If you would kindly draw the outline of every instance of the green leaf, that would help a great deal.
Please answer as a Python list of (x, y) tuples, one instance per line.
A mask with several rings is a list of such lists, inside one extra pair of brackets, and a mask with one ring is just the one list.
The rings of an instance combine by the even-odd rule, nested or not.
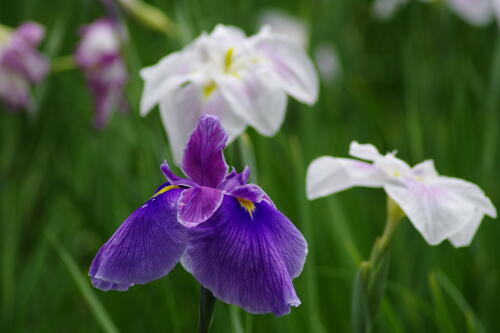
[(82, 274), (74, 260), (69, 253), (50, 230), (45, 230), (45, 236), (49, 242), (54, 248), (65, 265), (83, 297), (89, 306), (97, 321), (105, 333), (115, 333), (119, 332), (117, 328), (100, 302), (90, 287), (88, 278), (83, 274)]

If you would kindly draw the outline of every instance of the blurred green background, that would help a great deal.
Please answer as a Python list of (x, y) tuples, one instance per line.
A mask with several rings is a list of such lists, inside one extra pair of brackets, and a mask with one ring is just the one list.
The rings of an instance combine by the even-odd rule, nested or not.
[[(142, 119), (137, 113), (142, 84), (138, 76), (139, 69), (178, 49), (202, 31), (212, 29), (217, 22), (240, 26), (249, 34), (256, 32), (257, 13), (268, 7), (281, 8), (311, 24), (311, 49), (323, 41), (336, 45), (344, 73), (335, 83), (322, 85), (318, 103), (310, 108), (290, 99), (286, 120), (279, 134), (271, 138), (259, 136), (252, 128), (247, 131), (255, 149), (259, 185), (269, 193), (277, 205), (303, 232), (310, 246), (304, 273), (294, 281), (302, 305), (280, 319), (270, 315), (250, 315), (233, 306), (217, 303), (212, 332), (348, 332), (350, 328), (351, 285), (359, 262), (367, 256), (376, 237), (382, 232), (385, 215), (385, 198), (382, 190), (356, 189), (310, 203), (305, 199), (305, 170), (312, 159), (322, 154), (346, 156), (350, 140), (375, 143), (382, 151), (398, 149), (400, 157), (413, 164), (428, 158), (434, 159), (439, 173), (478, 182), (498, 207), (500, 196), (498, 130), (499, 124), (500, 41), (496, 25), (474, 29), (455, 16), (443, 3), (425, 4), (413, 1), (388, 23), (373, 20), (369, 0), (285, 0), (281, 1), (219, 0), (179, 1), (149, 0), (180, 26), (180, 34), (174, 38), (154, 31), (125, 15), (130, 37), (125, 56), (131, 76), (126, 95), (132, 107), (128, 115), (115, 113), (106, 129), (98, 133), (92, 126), (92, 101), (81, 73), (75, 69), (52, 73), (36, 91), (36, 109), (34, 114), (0, 112), (0, 194), (1, 332), (195, 332), (199, 288), (195, 280), (178, 265), (170, 275), (148, 285), (132, 287), (128, 292), (102, 292), (92, 288), (86, 272), (94, 255), (128, 214), (145, 201), (163, 180), (158, 164), (170, 156), (168, 143), (157, 111)], [(499, 223), (486, 218), (470, 248), (455, 249), (447, 243), (431, 248), (407, 220), (396, 231), (387, 293), (375, 325), (375, 332), (494, 332), (500, 325), (498, 310), (500, 296)], [(0, 1), (0, 23), (13, 26), (30, 19), (44, 24), (49, 31), (41, 50), (55, 58), (73, 53), (78, 39), (78, 27), (106, 14), (98, 1), (37, 0)], [(242, 167), (238, 142), (228, 149), (228, 159)]]

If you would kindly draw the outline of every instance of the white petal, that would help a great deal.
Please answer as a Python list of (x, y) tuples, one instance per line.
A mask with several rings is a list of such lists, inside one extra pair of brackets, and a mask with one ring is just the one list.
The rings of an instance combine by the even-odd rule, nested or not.
[(233, 26), (225, 25), (221, 24), (217, 24), (216, 26), (211, 33), (210, 36), (218, 39), (222, 39), (227, 40), (225, 39), (236, 40), (242, 40), (246, 38), (244, 31), (237, 27)]
[(263, 135), (270, 136), (274, 135), (280, 128), (285, 116), (287, 98), (282, 89), (262, 75), (257, 68), (256, 70), (242, 72), (239, 77), (235, 77), (227, 76), (221, 77), (216, 81), (221, 90), (222, 94), (236, 115), (242, 118)]
[(273, 32), (285, 36), (294, 42), (298, 47), (307, 48), (309, 41), (309, 27), (305, 22), (295, 17), (280, 9), (268, 9), (261, 13), (259, 17), (259, 27), (269, 26)]
[(309, 58), (304, 49), (300, 48), (288, 39), (263, 29), (263, 31), (252, 38), (252, 42), (262, 55), (266, 59), (270, 62), (272, 73), (275, 77), (275, 79), (285, 91), (296, 99), (302, 102), (310, 105), (315, 103), (318, 97), (319, 82), (317, 73), (312, 62)]
[(442, 187), (446, 187), (447, 190), (452, 191), (477, 208), (482, 212), (489, 216), (493, 218), (497, 218), (497, 212), (495, 207), (490, 200), (481, 189), (477, 185), (467, 181), (461, 179), (450, 177), (441, 176), (431, 182)]
[(435, 168), (433, 160), (426, 160), (416, 165), (412, 168), (412, 172), (414, 176), (418, 177), (427, 178), (434, 178), (438, 176), (438, 174)]
[(368, 163), (350, 159), (323, 156), (316, 159), (309, 165), (307, 172), (306, 180), (307, 196), (310, 200), (325, 196), (356, 186), (375, 187), (379, 187), (383, 186), (386, 180), (386, 176), (372, 165)]
[(168, 136), (170, 145), (175, 162), (179, 164), (181, 160), (185, 145), (189, 136), (195, 127), (199, 117), (204, 114), (212, 114), (218, 116), (229, 135), (230, 142), (245, 130), (245, 121), (233, 113), (222, 96), (218, 88), (208, 97), (203, 97), (203, 88), (194, 84), (189, 84), (173, 91), (160, 101), (160, 110), (162, 121)]
[(384, 155), (381, 155), (376, 147), (371, 144), (360, 144), (356, 141), (352, 141), (349, 148), (349, 155), (365, 160), (371, 161), (375, 161), (377, 159), (382, 157)]
[(408, 2), (408, 0), (375, 0), (372, 9), (374, 17), (381, 20), (387, 20), (391, 18), (400, 8)]
[(316, 64), (319, 70), (319, 73), (324, 83), (331, 83), (338, 79), (342, 74), (342, 66), (339, 57), (335, 48), (332, 44), (328, 43), (321, 43), (314, 51)]
[(142, 69), (140, 74), (145, 82), (140, 104), (141, 115), (145, 115), (168, 94), (173, 90), (190, 79), (189, 75), (197, 61), (194, 53), (190, 51), (181, 51), (169, 55), (163, 58), (158, 64)]
[(384, 187), (387, 193), (402, 209), (408, 217), (411, 222), (429, 244), (434, 245), (438, 244), (458, 231), (466, 226), (473, 217), (476, 209), (474, 205), (464, 199), (453, 191), (444, 186), (419, 182), (411, 178), (407, 178), (398, 183), (392, 182)]
[(481, 220), (483, 219), (484, 213), (477, 209), (476, 209), (475, 213), (471, 220), (467, 223), (465, 227), (461, 229), (451, 236), (450, 235), (449, 240), (454, 247), (460, 247), (469, 246), (477, 231), (480, 225)]
[(492, 2), (494, 11), (496, 18), (498, 27), (499, 25), (500, 27), (500, 0), (494, 0)]
[(452, 10), (453, 10), (460, 16), (469, 23), (476, 26), (483, 26), (490, 23), (493, 18), (493, 11), (492, 4), (491, 0), (448, 0), (448, 2)]

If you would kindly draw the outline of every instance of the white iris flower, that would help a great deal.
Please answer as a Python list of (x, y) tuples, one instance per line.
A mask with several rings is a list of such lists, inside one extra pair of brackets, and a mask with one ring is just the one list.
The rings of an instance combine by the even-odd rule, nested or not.
[(374, 187), (382, 187), (390, 198), (396, 202), (408, 217), (410, 221), (430, 245), (436, 245), (447, 239), (456, 247), (469, 246), (485, 214), (495, 219), (497, 215), (496, 209), (489, 199), (477, 185), (463, 180), (439, 175), (436, 171), (432, 160), (427, 160), (412, 167), (405, 162), (395, 157), (395, 153), (381, 155), (373, 145), (351, 142), (349, 155), (372, 163), (346, 158), (337, 158), (324, 156), (318, 158), (311, 163), (307, 172), (307, 195), (310, 200), (338, 192), (355, 186)]
[(175, 160), (179, 162), (182, 156), (183, 148), (199, 117), (205, 114), (217, 115), (232, 141), (248, 126), (254, 127), (261, 135), (272, 136), (278, 131), (284, 119), (288, 95), (306, 104), (314, 104), (318, 96), (318, 79), (314, 66), (304, 50), (285, 37), (275, 33), (264, 27), (258, 34), (248, 37), (238, 28), (218, 24), (210, 34), (204, 33), (181, 51), (172, 53), (164, 58), (157, 64), (142, 70), (141, 75), (145, 82), (141, 105), (141, 114), (145, 115), (158, 103), (162, 120), (167, 133)]

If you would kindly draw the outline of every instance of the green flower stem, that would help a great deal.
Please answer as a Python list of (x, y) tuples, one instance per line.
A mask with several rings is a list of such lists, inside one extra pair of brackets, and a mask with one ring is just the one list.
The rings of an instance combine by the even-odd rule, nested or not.
[(373, 247), (368, 264), (371, 266), (375, 266), (386, 253), (389, 248), (392, 238), (396, 228), (405, 215), (401, 209), (392, 199), (388, 197), (387, 200), (387, 218), (386, 223), (383, 234), (376, 240)]
[(398, 205), (394, 201), (388, 197), (387, 202), (387, 219), (383, 234), (375, 242), (370, 255), (370, 259), (361, 263), (356, 279), (354, 283), (352, 299), (352, 323), (354, 332), (365, 333), (370, 331), (377, 313), (385, 291), (390, 257), (389, 250), (394, 233), (397, 227), (405, 215)]
[(8, 40), (9, 37), (14, 30), (6, 25), (0, 24), (0, 43), (2, 43)]
[(119, 0), (120, 4), (137, 19), (146, 25), (156, 30), (164, 33), (171, 37), (175, 37), (177, 33), (177, 29), (174, 23), (164, 12), (157, 8), (145, 2), (138, 0)]
[(212, 320), (216, 299), (210, 291), (202, 286), (201, 285), (200, 296), (199, 308), (198, 331), (200, 333), (209, 333), (210, 327)]
[(52, 60), (51, 69), (52, 73), (56, 73), (68, 70), (76, 69), (76, 66), (73, 55), (67, 55), (65, 56), (61, 56)]

